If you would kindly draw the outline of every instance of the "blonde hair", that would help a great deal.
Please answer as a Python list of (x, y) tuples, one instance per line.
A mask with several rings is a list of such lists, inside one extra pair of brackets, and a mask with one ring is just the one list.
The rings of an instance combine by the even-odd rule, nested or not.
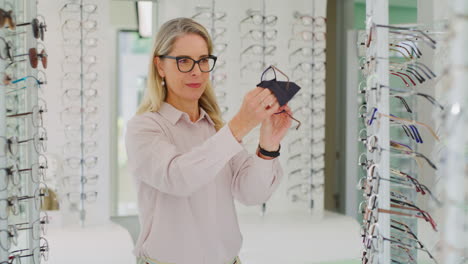
[[(177, 38), (187, 34), (196, 34), (202, 37), (207, 43), (209, 55), (213, 52), (213, 44), (208, 32), (202, 25), (191, 19), (187, 18), (177, 18), (168, 21), (162, 25), (156, 37), (149, 68), (147, 87), (144, 97), (137, 111), (137, 115), (147, 112), (156, 112), (160, 109), (167, 96), (167, 88), (162, 83), (163, 79), (159, 74), (154, 62), (154, 58), (161, 55), (166, 55), (170, 53)], [(210, 81), (209, 81), (202, 95), (199, 100), (199, 105), (210, 117), (214, 123), (216, 131), (220, 130), (223, 127), (224, 123), (221, 117), (221, 111), (217, 103), (214, 91)]]

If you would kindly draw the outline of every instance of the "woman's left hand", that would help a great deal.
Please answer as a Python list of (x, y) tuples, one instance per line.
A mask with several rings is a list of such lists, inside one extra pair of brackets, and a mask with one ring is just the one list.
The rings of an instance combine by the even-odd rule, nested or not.
[[(260, 130), (260, 146), (264, 149), (268, 151), (277, 151), (279, 147), (281, 140), (283, 139), (291, 125), (292, 122), (290, 117), (285, 113), (278, 114), (274, 114), (269, 117), (262, 122)], [(290, 108), (286, 105), (279, 108), (278, 112), (285, 111), (292, 116), (292, 112)]]

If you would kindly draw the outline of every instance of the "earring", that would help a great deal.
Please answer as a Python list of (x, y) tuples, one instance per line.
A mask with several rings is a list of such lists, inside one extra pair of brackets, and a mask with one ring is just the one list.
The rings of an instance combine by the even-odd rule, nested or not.
[(163, 76), (161, 84), (163, 86), (165, 86), (165, 81)]

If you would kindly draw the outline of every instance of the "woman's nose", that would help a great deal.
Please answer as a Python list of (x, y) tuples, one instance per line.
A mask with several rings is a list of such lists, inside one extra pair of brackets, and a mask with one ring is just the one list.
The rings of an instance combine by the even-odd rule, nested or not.
[(193, 76), (196, 76), (200, 74), (201, 74), (201, 72), (199, 64), (195, 64), (191, 72), (189, 73)]

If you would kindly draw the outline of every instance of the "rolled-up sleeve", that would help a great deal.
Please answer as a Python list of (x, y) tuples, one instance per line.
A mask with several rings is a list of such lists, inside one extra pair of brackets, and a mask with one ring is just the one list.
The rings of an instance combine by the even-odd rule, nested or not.
[(152, 119), (147, 116), (136, 116), (127, 123), (127, 131), (125, 137), (129, 171), (136, 179), (149, 185), (157, 189), (162, 192), (178, 196), (189, 196), (196, 191), (213, 180), (228, 162), (238, 153), (243, 150), (243, 147), (234, 137), (228, 126), (224, 127), (200, 145), (187, 152), (182, 152), (178, 151), (176, 146), (171, 142), (160, 125)]
[(231, 167), (233, 171), (233, 176), (231, 186), (231, 191), (236, 200), (246, 205), (257, 205), (266, 202), (271, 196), (278, 186), (283, 176), (283, 172), (278, 158), (271, 160), (266, 160), (259, 157), (255, 154), (250, 154), (245, 150), (236, 155), (230, 162)]

